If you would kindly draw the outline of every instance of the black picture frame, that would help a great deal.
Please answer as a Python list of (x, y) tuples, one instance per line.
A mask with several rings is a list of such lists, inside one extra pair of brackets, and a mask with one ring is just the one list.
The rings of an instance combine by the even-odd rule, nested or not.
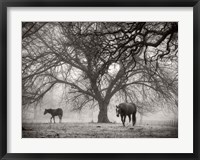
[[(200, 60), (199, 56), (200, 50), (200, 30), (199, 32), (200, 24), (200, 4), (199, 0), (56, 0), (1, 0), (0, 5), (0, 78), (0, 143), (0, 158), (5, 160), (14, 159), (53, 159), (72, 159), (76, 160), (81, 159), (138, 159), (142, 160), (147, 159), (161, 159), (165, 160), (169, 159), (171, 160), (180, 159), (189, 160), (196, 159), (196, 160), (200, 159), (200, 149), (199, 151), (200, 140), (199, 136), (200, 130), (200, 120), (199, 97), (198, 99), (199, 91), (199, 80), (200, 63), (197, 62)], [(51, 154), (39, 153), (35, 154), (13, 153), (7, 153), (7, 79), (7, 24), (7, 7), (64, 7), (62, 6), (71, 7), (120, 7), (140, 7), (193, 7), (193, 21), (194, 31), (193, 35), (194, 39), (193, 48), (194, 46), (193, 55), (194, 59), (193, 60), (193, 83), (194, 81), (193, 90), (193, 113), (194, 117), (193, 122), (193, 153), (141, 153), (143, 154), (137, 153), (120, 154), (107, 153), (87, 154), (89, 153), (63, 154)]]

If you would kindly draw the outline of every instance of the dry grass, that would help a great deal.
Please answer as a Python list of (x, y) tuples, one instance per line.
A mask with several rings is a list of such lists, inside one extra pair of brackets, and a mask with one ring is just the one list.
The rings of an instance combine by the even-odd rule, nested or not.
[(26, 130), (23, 130), (22, 135), (23, 138), (177, 138), (178, 136), (178, 131), (177, 127), (161, 125), (137, 125), (133, 127), (132, 128), (131, 124), (126, 124), (126, 127), (123, 127), (122, 124), (114, 123), (107, 124), (91, 123), (63, 123), (59, 124), (59, 123), (54, 124), (44, 123), (24, 123), (23, 126)]

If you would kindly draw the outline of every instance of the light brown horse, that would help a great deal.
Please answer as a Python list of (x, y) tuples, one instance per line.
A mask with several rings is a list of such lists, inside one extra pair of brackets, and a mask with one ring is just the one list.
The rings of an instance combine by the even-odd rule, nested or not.
[(136, 115), (137, 109), (135, 104), (133, 103), (122, 103), (117, 106), (116, 107), (116, 115), (118, 118), (120, 114), (121, 116), (121, 120), (124, 127), (125, 125), (126, 116), (130, 117), (129, 118), (129, 123), (131, 120), (131, 114), (132, 116), (132, 122), (133, 126), (135, 125), (136, 121)]

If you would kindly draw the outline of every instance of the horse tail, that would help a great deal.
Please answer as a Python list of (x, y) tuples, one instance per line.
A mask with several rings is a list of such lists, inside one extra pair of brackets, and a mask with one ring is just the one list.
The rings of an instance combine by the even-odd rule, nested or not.
[(136, 113), (133, 113), (132, 115), (132, 119), (133, 127), (135, 125), (136, 121)]

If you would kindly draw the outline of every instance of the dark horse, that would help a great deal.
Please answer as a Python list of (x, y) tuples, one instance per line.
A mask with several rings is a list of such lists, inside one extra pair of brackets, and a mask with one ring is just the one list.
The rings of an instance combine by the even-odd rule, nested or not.
[(53, 118), (55, 124), (55, 116), (58, 116), (60, 121), (59, 120), (60, 124), (62, 119), (63, 114), (63, 110), (60, 108), (56, 108), (58, 109), (45, 109), (44, 114), (44, 115), (48, 113), (51, 114), (52, 117), (50, 118), (50, 124), (52, 122), (52, 118)]
[(122, 103), (117, 106), (116, 107), (116, 114), (118, 118), (120, 114), (121, 116), (121, 120), (123, 124), (124, 127), (125, 125), (126, 116), (130, 117), (129, 118), (129, 123), (131, 120), (131, 114), (132, 116), (132, 122), (133, 126), (135, 125), (136, 121), (136, 115), (137, 109), (135, 104), (133, 103)]

